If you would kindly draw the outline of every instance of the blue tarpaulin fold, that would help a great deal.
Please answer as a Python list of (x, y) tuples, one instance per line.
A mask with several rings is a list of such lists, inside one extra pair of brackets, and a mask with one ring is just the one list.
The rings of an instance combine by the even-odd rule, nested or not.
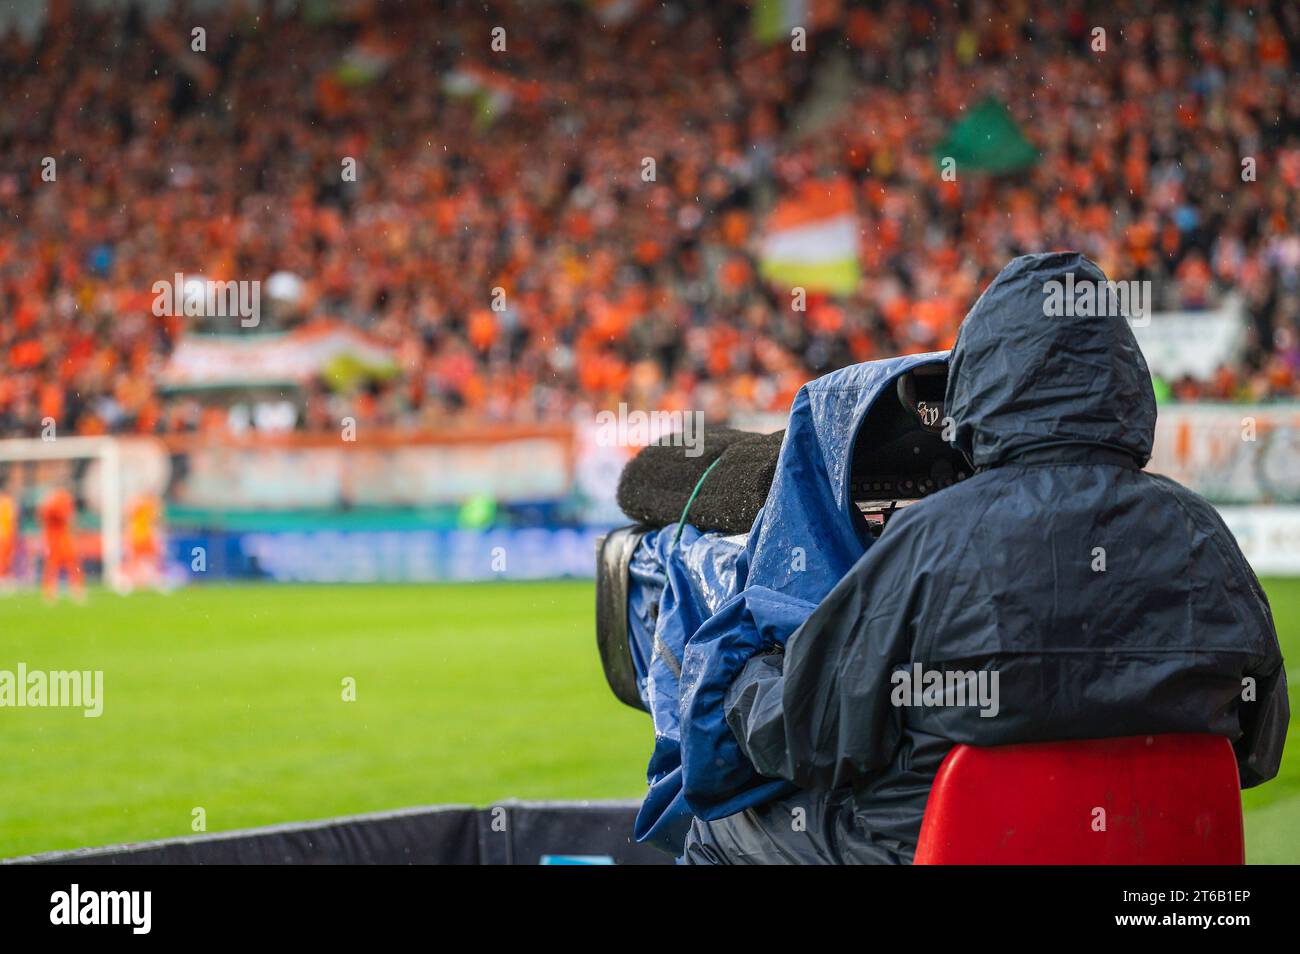
[(636, 820), (635, 837), (679, 854), (692, 817), (719, 818), (791, 791), (787, 782), (759, 776), (737, 745), (725, 721), (723, 698), (734, 677), (752, 656), (784, 643), (872, 543), (850, 493), (850, 470), (856, 435), (871, 404), (900, 376), (921, 365), (945, 362), (946, 353), (929, 353), (868, 362), (841, 369), (805, 385), (796, 396), (768, 500), (748, 535), (730, 536), (685, 528), (674, 546), (675, 524), (647, 534), (634, 554), (630, 571), (629, 628), (644, 698), (654, 720), (655, 744), (648, 768), (649, 790)]

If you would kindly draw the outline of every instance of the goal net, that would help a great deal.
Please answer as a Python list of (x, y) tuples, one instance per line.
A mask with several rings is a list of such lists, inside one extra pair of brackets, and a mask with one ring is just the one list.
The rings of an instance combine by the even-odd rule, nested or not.
[(160, 495), (165, 488), (169, 463), (165, 448), (153, 438), (69, 437), (0, 440), (0, 565), (0, 575), (6, 585), (34, 585), (39, 579), (47, 556), (42, 537), (41, 508), (56, 492), (67, 492), (72, 502), (71, 534), (76, 556), (87, 578), (118, 590), (125, 586), (123, 571), (125, 519), (131, 501), (147, 494)]

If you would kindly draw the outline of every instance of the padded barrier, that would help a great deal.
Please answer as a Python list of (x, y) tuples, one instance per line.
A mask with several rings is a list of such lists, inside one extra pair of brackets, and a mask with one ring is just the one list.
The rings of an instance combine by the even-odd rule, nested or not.
[(187, 865), (240, 864), (512, 864), (568, 863), (565, 859), (597, 859), (618, 864), (672, 864), (672, 857), (655, 849), (631, 843), (631, 831), (639, 802), (599, 801), (595, 802), (505, 802), (483, 809), (455, 806), (420, 808), (231, 832), (198, 835), (145, 843), (79, 849), (8, 859), (0, 864)]

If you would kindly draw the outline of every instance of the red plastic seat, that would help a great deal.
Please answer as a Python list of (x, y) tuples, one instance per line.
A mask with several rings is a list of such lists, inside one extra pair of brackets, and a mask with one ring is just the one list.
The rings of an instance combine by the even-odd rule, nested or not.
[(1237, 865), (1245, 862), (1239, 775), (1229, 740), (1212, 735), (1159, 735), (1012, 745), (982, 748), (959, 744), (947, 755), (936, 777), (925, 812), (914, 863), (927, 864)]

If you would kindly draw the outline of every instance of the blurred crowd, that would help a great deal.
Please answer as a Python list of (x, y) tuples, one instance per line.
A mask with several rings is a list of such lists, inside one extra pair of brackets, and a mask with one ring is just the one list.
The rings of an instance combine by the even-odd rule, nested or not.
[[(48, 417), (65, 433), (172, 433), (226, 428), (229, 415), (214, 394), (163, 391), (158, 379), (179, 338), (216, 320), (153, 315), (153, 283), (179, 272), (232, 281), (290, 276), (293, 296), (249, 335), (324, 316), (357, 325), (394, 352), (398, 374), (339, 389), (322, 379), (298, 394), (301, 429), (333, 429), (343, 415), (388, 428), (433, 428), (472, 421), (561, 421), (592, 407), (699, 408), (712, 417), (783, 410), (808, 378), (853, 361), (950, 345), (961, 317), (993, 274), (1020, 252), (1078, 247), (1116, 279), (1151, 279), (1162, 309), (1204, 309), (1239, 294), (1250, 320), (1244, 357), (1206, 379), (1158, 381), (1161, 394), (1177, 399), (1266, 400), (1300, 397), (1300, 8), (1290, 3), (911, 2), (851, 3), (809, 33), (807, 53), (756, 39), (745, 3), (644, 3), (622, 24), (587, 3), (350, 3), (273, 14), (255, 3), (151, 19), (125, 6), (54, 15), (36, 38), (0, 37), (0, 212), (0, 436), (37, 435)], [(806, 179), (848, 177), (861, 225), (861, 282), (849, 296), (812, 295), (804, 312), (758, 275), (764, 214)], [(966, 107), (991, 95), (1005, 103), (1042, 160), (1020, 175), (942, 177), (931, 151)], [(1254, 159), (1255, 181), (1242, 181), (1243, 157)], [(1106, 28), (1106, 50), (1095, 50), (1094, 26)], [(203, 50), (193, 50), (194, 26), (204, 27)]]

